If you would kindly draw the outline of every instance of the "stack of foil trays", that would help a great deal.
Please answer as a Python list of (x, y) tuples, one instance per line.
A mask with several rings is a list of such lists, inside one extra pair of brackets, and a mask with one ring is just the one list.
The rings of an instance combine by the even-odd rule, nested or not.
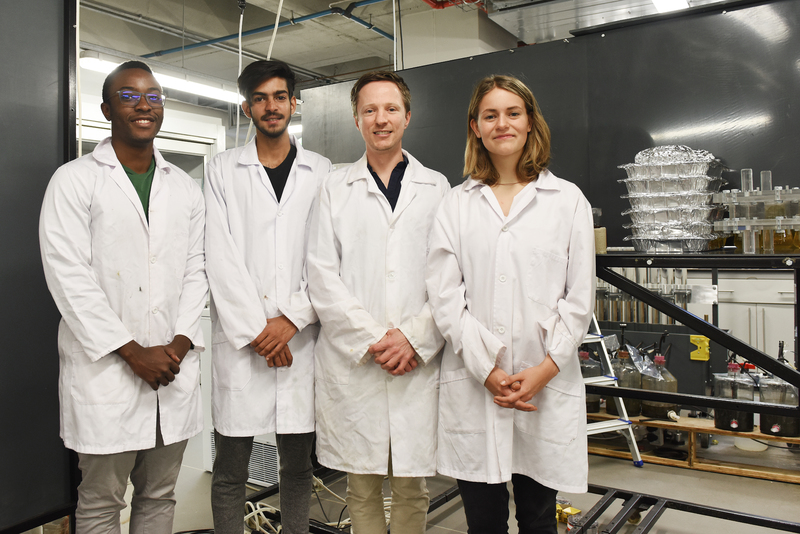
[(625, 226), (633, 233), (624, 240), (632, 242), (637, 251), (651, 253), (676, 253), (705, 251), (709, 249), (709, 244), (720, 237), (713, 230), (714, 221), (721, 220), (724, 213), (724, 206), (712, 203), (713, 194), (719, 191), (726, 182), (720, 177), (725, 168), (710, 152), (679, 145), (667, 145), (640, 151), (635, 158), (635, 163), (619, 166), (627, 172), (627, 179), (618, 180), (626, 185), (628, 194), (621, 197), (629, 200), (632, 208), (622, 213), (630, 216), (632, 222)]

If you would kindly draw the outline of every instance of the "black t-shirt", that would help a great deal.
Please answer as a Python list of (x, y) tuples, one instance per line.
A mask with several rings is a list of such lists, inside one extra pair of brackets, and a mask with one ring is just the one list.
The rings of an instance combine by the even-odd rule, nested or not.
[(297, 149), (295, 145), (291, 145), (290, 151), (284, 161), (277, 167), (273, 169), (263, 166), (271, 182), (279, 203), (290, 172), (297, 153)]

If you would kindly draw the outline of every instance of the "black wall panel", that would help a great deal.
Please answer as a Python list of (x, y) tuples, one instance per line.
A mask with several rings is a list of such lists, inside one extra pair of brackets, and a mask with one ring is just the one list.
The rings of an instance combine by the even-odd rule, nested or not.
[[(800, 128), (797, 123), (800, 95), (800, 1), (788, 0), (721, 12), (707, 13), (580, 37), (587, 51), (590, 139), (590, 186), (588, 197), (593, 204), (604, 208), (604, 220), (617, 245), (626, 233), (621, 227), (630, 220), (620, 214), (629, 205), (618, 196), (625, 193), (623, 185), (615, 182), (626, 175), (616, 165), (632, 162), (636, 153), (644, 148), (666, 144), (682, 144), (711, 151), (732, 169), (753, 168), (757, 185), (759, 170), (772, 169), (774, 185), (800, 186)], [(736, 188), (740, 185), (738, 173), (728, 173), (724, 175)]]
[[(534, 93), (552, 132), (552, 172), (579, 185), (594, 206), (602, 207), (611, 245), (622, 246), (628, 217), (620, 215), (630, 204), (619, 197), (627, 191), (616, 181), (626, 174), (616, 166), (633, 161), (637, 151), (663, 144), (682, 144), (711, 151), (732, 168), (772, 169), (774, 185), (800, 186), (800, 129), (797, 124), (800, 95), (800, 0), (781, 0), (760, 5), (720, 6), (718, 11), (699, 13), (553, 42), (402, 71), (412, 91), (412, 120), (403, 145), (425, 164), (444, 173), (453, 184), (460, 182), (466, 133), (466, 112), (473, 84), (488, 73), (511, 73), (525, 80)], [(354, 127), (349, 104), (349, 83), (304, 91), (304, 145), (338, 162), (350, 162), (363, 154), (363, 142)], [(725, 175), (738, 187), (738, 172)]]
[(56, 336), (59, 315), (45, 285), (38, 247), (38, 216), (45, 188), (54, 170), (66, 160), (65, 140), (69, 110), (66, 106), (69, 91), (67, 30), (75, 23), (67, 20), (71, 9), (59, 0), (30, 0), (26, 2), (4, 2), (0, 19), (0, 47), (3, 51), (3, 75), (0, 79), (0, 114), (3, 124), (0, 135), (0, 258), (0, 418), (0, 531), (32, 528), (39, 518), (48, 519), (48, 514), (65, 515), (71, 503), (69, 456), (59, 436), (58, 395), (58, 360)]
[[(581, 48), (568, 43), (557, 42), (401, 71), (402, 76), (412, 92), (412, 118), (403, 140), (403, 147), (427, 166), (444, 173), (453, 185), (462, 182), (463, 159), (467, 129), (467, 110), (474, 85), (480, 78), (492, 74), (512, 74), (524, 80), (533, 91), (551, 130), (553, 140), (551, 168), (553, 172), (582, 186), (588, 185), (587, 164), (588, 123), (584, 96), (586, 81), (585, 55)], [(349, 97), (352, 82), (303, 91), (303, 142), (306, 147), (324, 154), (335, 163), (351, 162), (363, 156), (364, 143), (354, 124)], [(563, 117), (563, 120), (553, 120), (549, 117)]]

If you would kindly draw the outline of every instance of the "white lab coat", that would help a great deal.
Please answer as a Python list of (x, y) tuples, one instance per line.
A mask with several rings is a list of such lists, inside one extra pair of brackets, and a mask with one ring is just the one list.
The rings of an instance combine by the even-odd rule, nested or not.
[[(317, 318), (308, 297), (304, 268), (306, 236), (311, 211), (321, 183), (332, 167), (329, 160), (298, 145), (292, 136), (297, 152), (279, 204), (269, 178), (258, 158), (255, 138), (245, 146), (219, 154), (208, 164), (205, 186), (207, 217), (206, 229), (207, 269), (211, 289), (213, 342), (212, 414), (214, 426), (223, 435), (237, 437), (270, 433), (305, 433), (314, 431), (313, 350), (318, 333)], [(294, 359), (291, 367), (268, 367), (266, 360), (250, 347), (250, 343), (263, 331), (268, 319), (284, 314), (299, 330), (288, 343)]]
[[(524, 474), (549, 487), (568, 492), (586, 492), (588, 472), (584, 391), (577, 353), (593, 314), (595, 272), (593, 227), (590, 205), (578, 188), (545, 170), (516, 196), (506, 218), (490, 188), (469, 178), (442, 201), (432, 232), (427, 272), (427, 287), (436, 322), (446, 340), (441, 370), (438, 469), (441, 474), (469, 481), (499, 483), (510, 480), (512, 473)], [(542, 362), (548, 352), (561, 371), (530, 401), (539, 411), (526, 412), (498, 407), (483, 384), (496, 364), (510, 375)]]
[[(360, 474), (387, 474), (390, 446), (394, 476), (434, 476), (439, 365), (443, 339), (436, 328), (427, 301), (424, 276), (428, 236), (437, 207), (450, 186), (444, 176), (426, 168), (406, 152), (409, 161), (394, 212), (367, 169), (366, 155), (354, 164), (331, 174), (323, 185), (310, 232), (308, 267), (310, 295), (322, 326), (316, 350), (317, 457), (324, 466)], [(420, 365), (410, 373), (394, 378), (375, 363), (367, 350), (392, 328), (399, 328), (419, 355)]]
[[(59, 167), (47, 187), (40, 217), (40, 245), (47, 285), (62, 316), (58, 338), (60, 362), (59, 384), (61, 435), (67, 447), (81, 453), (107, 454), (155, 447), (157, 408), (165, 445), (196, 435), (202, 428), (199, 351), (205, 348), (199, 321), (209, 292), (204, 267), (204, 205), (201, 190), (187, 174), (166, 162), (158, 151), (154, 151), (156, 168), (151, 190), (148, 223), (140, 200), (107, 138), (92, 153)], [(154, 391), (146, 382), (134, 374), (126, 362), (114, 351), (133, 339), (145, 347), (168, 344), (177, 335), (187, 336), (196, 347), (187, 353), (173, 382)]]

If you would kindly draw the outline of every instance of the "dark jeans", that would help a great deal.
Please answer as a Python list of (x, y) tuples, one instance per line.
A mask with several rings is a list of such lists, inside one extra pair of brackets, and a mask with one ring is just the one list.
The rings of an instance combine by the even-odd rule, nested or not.
[[(459, 487), (470, 534), (508, 534), (509, 500), (509, 492), (506, 483), (492, 484), (457, 480)], [(520, 534), (557, 534), (556, 503), (557, 491), (543, 486), (529, 477), (513, 473), (512, 480), (516, 510), (516, 517)]]
[[(246, 489), (245, 485), (248, 477), (248, 466), (253, 444), (253, 437), (230, 437), (224, 436), (215, 431), (216, 455), (213, 468), (211, 498), (214, 529), (217, 534), (242, 534), (244, 527), (243, 521), (245, 513)], [(304, 434), (276, 434), (276, 440), (280, 464), (280, 503), (282, 532), (289, 534), (309, 534), (309, 507), (312, 490), (312, 481), (313, 469), (311, 455), (314, 438), (314, 432)]]

